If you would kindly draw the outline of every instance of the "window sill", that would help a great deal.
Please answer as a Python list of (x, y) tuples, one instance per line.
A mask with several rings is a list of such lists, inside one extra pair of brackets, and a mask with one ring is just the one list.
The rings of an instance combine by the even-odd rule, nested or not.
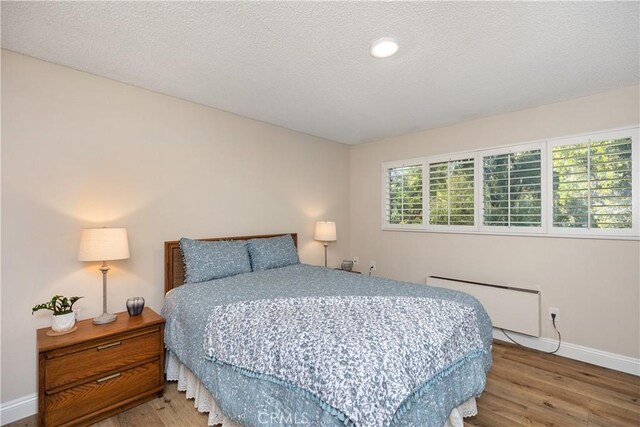
[(544, 233), (538, 232), (534, 233), (514, 232), (497, 232), (462, 230), (458, 230), (413, 228), (404, 228), (386, 227), (382, 226), (381, 231), (411, 232), (428, 233), (463, 234), (470, 235), (499, 236), (529, 237), (544, 238), (557, 238), (580, 239), (609, 240), (640, 241), (640, 236), (634, 235), (590, 235), (572, 234)]

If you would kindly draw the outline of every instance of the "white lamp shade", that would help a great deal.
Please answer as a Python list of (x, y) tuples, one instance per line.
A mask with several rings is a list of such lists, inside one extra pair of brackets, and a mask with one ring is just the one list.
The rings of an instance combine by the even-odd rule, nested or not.
[(130, 258), (127, 233), (126, 228), (92, 228), (82, 230), (80, 245), (78, 256), (78, 261), (103, 261), (125, 259)]
[(326, 242), (332, 242), (337, 240), (336, 226), (335, 222), (327, 221), (320, 221), (316, 223), (314, 237), (315, 240)]

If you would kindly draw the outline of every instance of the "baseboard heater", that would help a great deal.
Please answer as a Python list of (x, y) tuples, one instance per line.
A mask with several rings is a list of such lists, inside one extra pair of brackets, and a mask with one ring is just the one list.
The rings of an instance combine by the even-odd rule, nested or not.
[(536, 290), (518, 288), (500, 285), (482, 283), (471, 281), (435, 276), (429, 276), (426, 281), (427, 285), (447, 288), (464, 292), (472, 295), (480, 301), (490, 316), (494, 327), (505, 329), (536, 337), (540, 337), (540, 291)]

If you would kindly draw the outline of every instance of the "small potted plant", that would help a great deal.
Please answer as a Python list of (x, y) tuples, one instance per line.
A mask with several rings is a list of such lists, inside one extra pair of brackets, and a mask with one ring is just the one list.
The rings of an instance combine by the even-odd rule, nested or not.
[(40, 310), (49, 310), (53, 312), (52, 317), (52, 330), (59, 333), (71, 330), (75, 324), (75, 314), (72, 309), (73, 306), (81, 297), (76, 296), (68, 298), (60, 295), (54, 295), (50, 301), (34, 306), (32, 310), (32, 314)]

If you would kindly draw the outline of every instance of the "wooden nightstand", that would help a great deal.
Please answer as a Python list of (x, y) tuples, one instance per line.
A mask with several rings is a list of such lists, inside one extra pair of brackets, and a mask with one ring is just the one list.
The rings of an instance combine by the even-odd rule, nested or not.
[(108, 417), (153, 398), (164, 390), (164, 319), (149, 308), (145, 308), (141, 316), (130, 317), (127, 312), (117, 313), (117, 321), (108, 324), (93, 325), (91, 318), (77, 323), (78, 329), (70, 334), (52, 337), (45, 335), (50, 327), (37, 330), (38, 362), (38, 426), (86, 425)]

